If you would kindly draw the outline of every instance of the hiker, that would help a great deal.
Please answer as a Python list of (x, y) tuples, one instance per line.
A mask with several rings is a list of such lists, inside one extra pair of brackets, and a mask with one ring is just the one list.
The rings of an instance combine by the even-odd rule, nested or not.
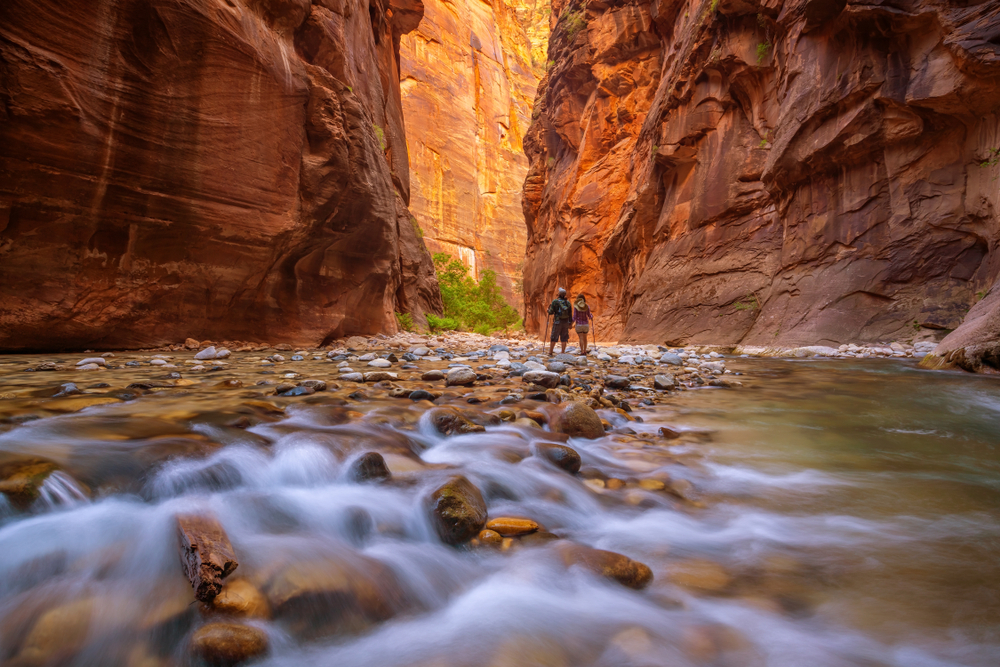
[(555, 344), (558, 338), (561, 342), (561, 352), (565, 353), (567, 344), (569, 339), (569, 331), (572, 320), (572, 308), (569, 301), (566, 297), (567, 293), (566, 288), (558, 288), (558, 296), (550, 305), (547, 312), (553, 316), (553, 323), (551, 331), (549, 356), (553, 355)]
[(583, 293), (577, 295), (573, 310), (573, 321), (580, 340), (581, 355), (586, 355), (588, 351), (587, 342), (588, 344), (587, 335), (589, 333), (590, 325), (593, 321), (593, 315), (589, 308)]

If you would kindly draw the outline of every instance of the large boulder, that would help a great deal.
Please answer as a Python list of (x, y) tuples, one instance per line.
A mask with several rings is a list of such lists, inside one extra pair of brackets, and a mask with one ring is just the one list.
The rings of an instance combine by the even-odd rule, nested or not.
[(443, 542), (454, 545), (463, 543), (476, 536), (485, 525), (487, 520), (487, 510), (485, 502), (479, 489), (463, 476), (456, 475), (434, 490), (428, 498), (433, 525)]
[(946, 336), (929, 356), (922, 360), (921, 365), (928, 368), (959, 368), (971, 372), (991, 374), (1000, 374), (1000, 284), (996, 284), (986, 296), (972, 307), (960, 326)]

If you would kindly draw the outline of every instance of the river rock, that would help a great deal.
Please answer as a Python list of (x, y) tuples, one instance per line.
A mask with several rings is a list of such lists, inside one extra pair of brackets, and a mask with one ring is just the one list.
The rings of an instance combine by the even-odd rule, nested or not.
[(13, 506), (21, 510), (27, 509), (39, 496), (39, 489), (48, 477), (58, 469), (53, 462), (36, 458), (25, 458), (0, 464), (0, 493), (6, 496)]
[(411, 392), (408, 396), (409, 399), (415, 401), (425, 400), (432, 401), (435, 399), (434, 395), (429, 392), (425, 390), (416, 390)]
[(672, 374), (658, 374), (653, 377), (654, 388), (661, 390), (673, 389), (676, 385), (676, 380)]
[(508, 537), (525, 535), (536, 531), (539, 527), (537, 522), (529, 519), (505, 517), (490, 519), (486, 524), (486, 529), (494, 531), (504, 537)]
[(473, 384), (476, 380), (477, 376), (475, 372), (469, 368), (463, 367), (457, 367), (449, 370), (446, 377), (446, 386), (465, 386)]
[(578, 452), (572, 448), (567, 446), (551, 443), (540, 443), (536, 445), (536, 454), (544, 458), (560, 468), (572, 474), (577, 473), (580, 469), (582, 461)]
[(614, 580), (625, 586), (635, 589), (641, 589), (648, 585), (653, 579), (653, 574), (650, 568), (646, 565), (615, 552), (595, 549), (581, 545), (574, 544), (563, 547), (560, 551), (567, 566), (574, 565), (579, 565), (599, 576)]
[(439, 370), (431, 370), (423, 373), (421, 377), (422, 381), (439, 381), (444, 379), (445, 375), (443, 371)]
[(677, 354), (668, 352), (661, 355), (659, 362), (662, 364), (670, 365), (679, 366), (683, 365), (683, 359)]
[(567, 404), (559, 413), (553, 423), (553, 430), (574, 437), (593, 439), (602, 437), (605, 432), (600, 418), (593, 409), (583, 403), (572, 402)]
[(237, 578), (226, 581), (221, 591), (212, 601), (212, 609), (228, 615), (243, 617), (265, 619), (270, 617), (269, 607), (266, 599), (260, 590), (246, 579)]
[(556, 373), (543, 370), (531, 370), (522, 375), (522, 381), (526, 383), (536, 384), (546, 388), (555, 388), (560, 383), (560, 376)]
[(497, 546), (503, 541), (503, 537), (495, 531), (487, 529), (480, 531), (476, 539), (478, 539), (481, 544), (493, 546)]
[(264, 631), (256, 627), (226, 622), (215, 622), (199, 628), (192, 637), (190, 646), (192, 653), (214, 667), (228, 667), (235, 666), (264, 654), (268, 649), (268, 637)]
[(560, 361), (551, 361), (545, 368), (550, 372), (561, 374), (565, 372), (567, 368), (567, 364)]
[(185, 340), (184, 347), (189, 350), (193, 350), (199, 348), (201, 343), (197, 340), (189, 337)]
[(229, 349), (222, 348), (217, 351), (215, 359), (224, 359), (230, 357), (232, 353)]
[(346, 552), (334, 557), (322, 557), (304, 561), (297, 560), (279, 569), (263, 589), (275, 618), (282, 622), (294, 636), (306, 639), (363, 631), (375, 622), (387, 620), (404, 605), (403, 595), (396, 577), (392, 570), (379, 562), (356, 553)]
[(439, 536), (445, 543), (454, 545), (463, 543), (475, 536), (482, 530), (487, 520), (487, 510), (485, 502), (479, 489), (463, 476), (457, 474), (432, 492), (429, 501), (432, 522)]
[(222, 581), (237, 568), (238, 563), (228, 536), (216, 518), (207, 514), (178, 515), (176, 519), (180, 541), (180, 553), (183, 570), (194, 588), (196, 599), (208, 603), (222, 590)]
[(485, 426), (474, 423), (456, 410), (449, 407), (442, 407), (433, 409), (428, 412), (426, 417), (437, 431), (445, 435), (451, 435), (462, 434), (485, 431)]
[(364, 382), (369, 383), (397, 380), (398, 376), (396, 373), (383, 371), (373, 371), (364, 373), (363, 376)]
[(631, 381), (626, 377), (615, 375), (607, 375), (603, 382), (605, 387), (617, 389), (624, 389), (628, 387)]
[(300, 387), (301, 386), (312, 388), (316, 392), (326, 391), (328, 387), (327, 382), (322, 380), (314, 379), (308, 379), (299, 383)]
[(91, 357), (80, 360), (76, 364), (77, 367), (93, 364), (100, 366), (106, 366), (106, 360), (101, 357)]
[(422, 346), (418, 346), (409, 349), (409, 353), (413, 354), (414, 356), (421, 357), (426, 356), (430, 354), (430, 350), (426, 347)]
[(215, 359), (217, 355), (217, 350), (213, 345), (202, 350), (194, 355), (195, 360), (210, 360)]
[(367, 366), (378, 368), (388, 368), (392, 366), (392, 362), (386, 359), (380, 359), (374, 359), (368, 362)]
[(377, 452), (366, 452), (359, 458), (352, 463), (349, 472), (350, 478), (357, 482), (376, 481), (386, 480), (391, 478), (391, 474), (382, 455)]
[(361, 372), (353, 372), (342, 373), (339, 377), (340, 380), (358, 383), (362, 383), (365, 382), (365, 377)]

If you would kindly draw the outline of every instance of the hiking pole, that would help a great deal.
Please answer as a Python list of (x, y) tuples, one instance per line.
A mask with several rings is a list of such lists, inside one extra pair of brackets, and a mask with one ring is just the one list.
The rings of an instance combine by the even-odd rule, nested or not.
[(547, 334), (548, 330), (549, 313), (547, 313), (546, 317), (546, 321), (545, 328), (542, 333), (540, 337), (544, 347), (545, 340), (544, 339)]

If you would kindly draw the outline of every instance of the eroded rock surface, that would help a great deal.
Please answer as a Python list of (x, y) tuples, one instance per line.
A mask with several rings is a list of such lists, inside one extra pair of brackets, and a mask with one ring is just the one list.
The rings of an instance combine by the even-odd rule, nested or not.
[(892, 3), (813, 0), (559, 2), (552, 3), (559, 16), (549, 47), (551, 66), (539, 86), (535, 119), (524, 142), (532, 164), (523, 191), (529, 238), (524, 278), (528, 328), (537, 330), (545, 319), (544, 309), (558, 285), (587, 294), (605, 340), (618, 338), (682, 344), (813, 345), (900, 339), (954, 327), (1000, 271), (996, 152), (1000, 144), (1000, 7), (997, 3), (908, 0)]
[(133, 0), (69, 4), (48, 1), (13, 0), (0, 5), (0, 302), (0, 349), (142, 347), (198, 337), (260, 340), (272, 337), (314, 345), (338, 335), (395, 330), (394, 311), (411, 312), (416, 320), (441, 306), (430, 257), (410, 221), (408, 167), (398, 82), (398, 42), (421, 18), (422, 4), (405, 0), (287, 1), (269, 0)]
[(533, 5), (505, 0), (482, 2), (475, 0), (425, 0), (425, 16), (418, 28), (401, 39), (400, 54), (402, 101), (406, 121), (412, 191), (411, 210), (429, 248), (462, 259), (476, 278), (483, 269), (494, 269), (505, 298), (519, 308), (522, 294), (518, 288), (524, 256), (525, 231), (520, 192), (529, 165), (522, 149), (522, 137), (528, 128), (538, 80), (545, 63), (544, 43), (547, 38), (548, 17), (541, 12), (544, 0)]

